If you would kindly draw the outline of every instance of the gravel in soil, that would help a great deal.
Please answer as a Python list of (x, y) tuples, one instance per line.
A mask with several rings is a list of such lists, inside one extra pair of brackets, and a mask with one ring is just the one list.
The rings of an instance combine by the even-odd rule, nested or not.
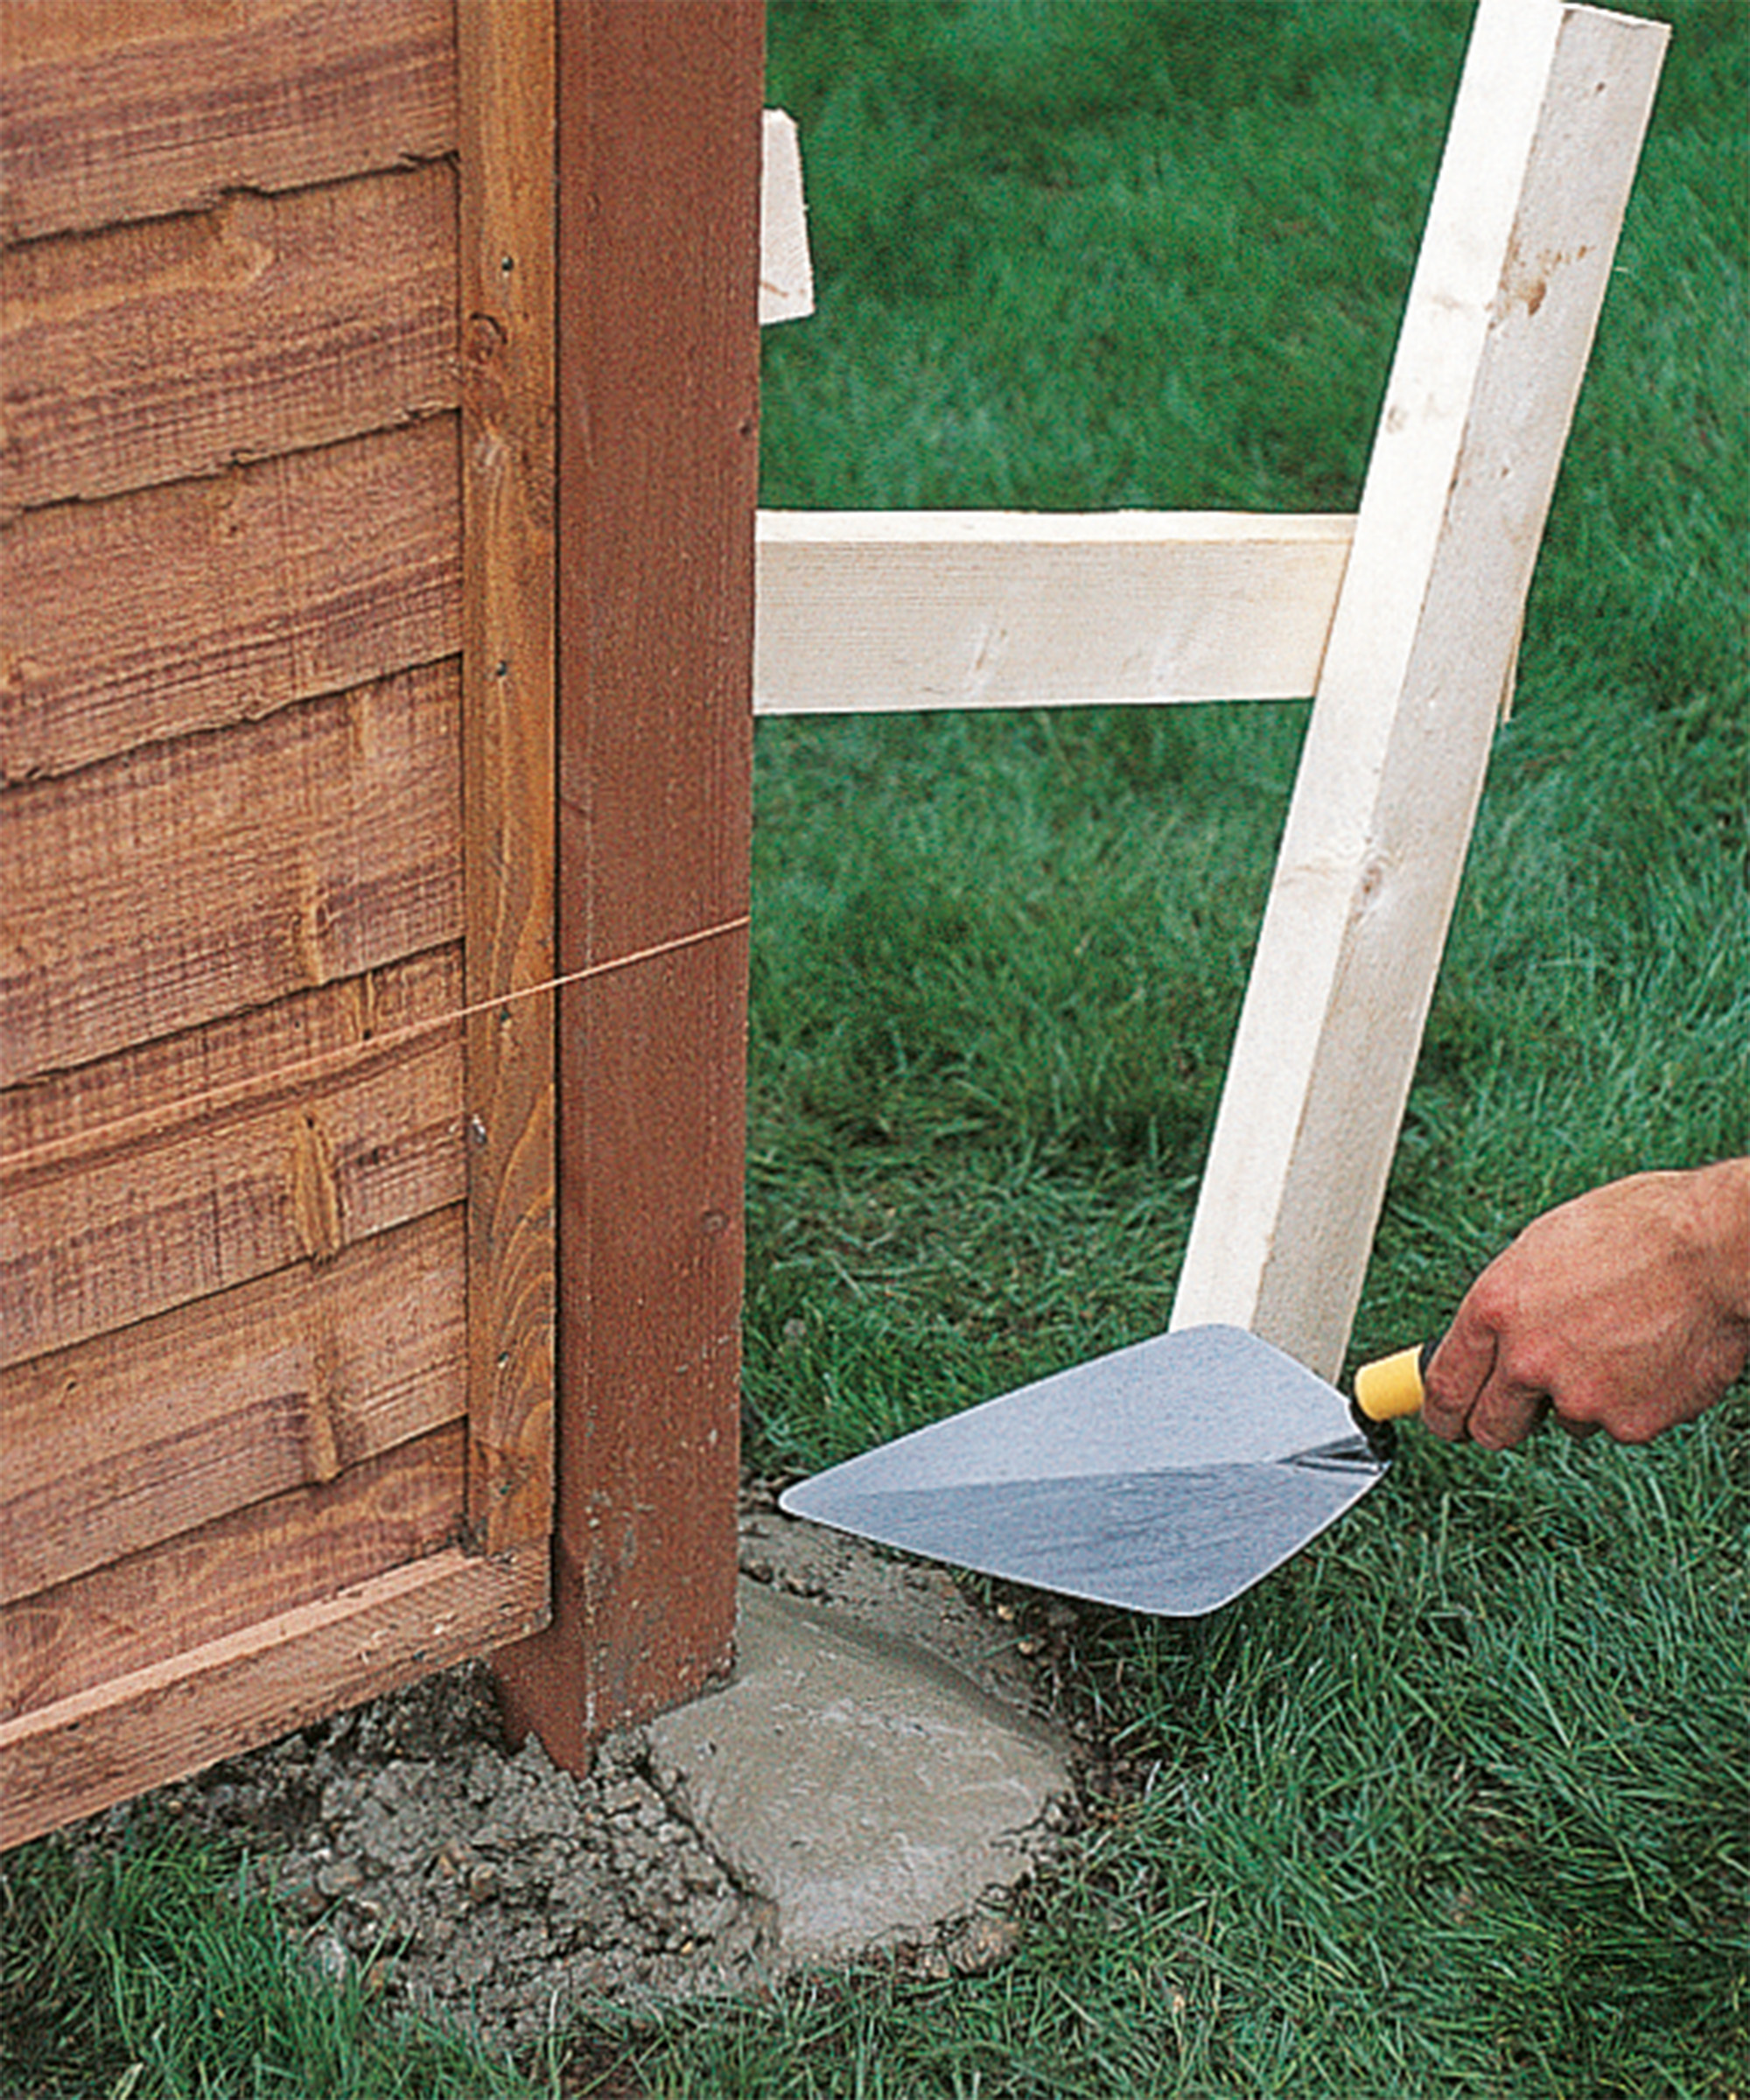
[(675, 1997), (757, 1982), (770, 1906), (738, 1883), (654, 1783), (642, 1732), (627, 1730), (602, 1744), (586, 1778), (558, 1770), (534, 1736), (514, 1749), (504, 1740), (486, 1665), (471, 1664), (399, 1691), (162, 1792), (154, 1805), (266, 1854), (258, 1866), (318, 1970), (337, 1978), (356, 1965), (396, 1998), (475, 2028), (492, 2044), (515, 2048), (539, 2040), (564, 2007), (593, 1998)]
[[(557, 1770), (532, 1735), (518, 1747), (505, 1740), (487, 1666), (477, 1662), (430, 1679), (230, 1760), (94, 1823), (93, 1834), (136, 1814), (166, 1815), (222, 1836), (248, 1852), (258, 1883), (274, 1893), (312, 1965), (335, 1978), (356, 1969), (391, 2000), (474, 2029), (490, 2047), (523, 2051), (592, 2000), (625, 2004), (768, 1987), (783, 1966), (772, 1902), (720, 1859), (654, 1771), (645, 1732), (628, 1728), (602, 1743), (586, 1777)], [(945, 1573), (779, 1517), (757, 1490), (743, 1510), (742, 1572), (920, 1646), (1015, 1707), (1040, 1712), (1046, 1694), (1010, 1607), (987, 1605)], [(999, 1905), (900, 1952), (923, 1975), (976, 1972), (1012, 1956), (1019, 1935)]]

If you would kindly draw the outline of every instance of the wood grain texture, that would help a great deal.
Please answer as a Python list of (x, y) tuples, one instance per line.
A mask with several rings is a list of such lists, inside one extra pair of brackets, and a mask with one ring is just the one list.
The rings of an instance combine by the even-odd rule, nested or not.
[(283, 1494), (10, 1605), (0, 1620), (0, 1718), (16, 1718), (336, 1592), (456, 1542), (462, 1521), (465, 1438), (458, 1424), (363, 1462), (331, 1481)]
[(457, 407), (456, 187), (452, 169), (444, 163), (276, 197), (234, 195), (210, 210), (0, 252), (0, 499), (9, 511), (72, 498), (89, 500), (335, 442)]
[(0, 883), (8, 899), (0, 1004), (5, 1083), (72, 1065), (435, 947), (459, 934), (459, 755), (454, 663), (430, 667), (275, 714), (263, 722), (136, 752), (108, 764), (11, 790), (0, 836)]
[(1538, 0), (1482, 0), (1404, 324), (1173, 1312), (1175, 1326), (1215, 1320), (1252, 1328), (1327, 1376), (1339, 1368), (1360, 1291), (1558, 465), (1584, 372), (1669, 32), (1659, 24)]
[(26, 1596), (301, 1486), (313, 1486), (461, 1416), (465, 1408), (463, 1218), (455, 1206), (346, 1250), (318, 1272), (301, 1265), (0, 1375), (0, 1603)]
[(536, 1629), (544, 1620), (548, 1557), (534, 1550), (483, 1559), (449, 1548), (312, 1603), (281, 1611), (242, 1630), (6, 1723), (0, 1721), (0, 1851), (212, 1763)]
[(769, 108), (763, 116), (759, 304), (761, 327), (808, 316), (814, 312), (814, 288), (797, 127), (787, 112)]
[[(735, 918), (746, 908), (758, 358), (757, 273), (761, 108), (761, 19), (757, 0), (668, 9), (564, 0), (559, 7), (559, 221), (560, 969), (569, 971)], [(685, 1698), (728, 1665), (733, 1634), (746, 946), (740, 932), (567, 993), (561, 1006), (561, 1263), (559, 1474), (554, 1630), (505, 1658), (500, 1673), (514, 1717), (573, 1766), (607, 1727)]]
[[(112, 1061), (0, 1096), (0, 1157), (7, 1161), (8, 1202), (0, 1210), (0, 1363), (21, 1362), (294, 1265), (325, 1263), (354, 1242), (465, 1198), (460, 1024), (444, 1020), (458, 1007), (460, 956), (452, 948), (394, 970), (326, 988), (216, 1028), (127, 1053)], [(424, 1032), (402, 1040), (396, 1030), (417, 1026)]]
[(316, 1079), (375, 1068), (416, 1033), (423, 1035), (458, 1007), (462, 978), (459, 949), (452, 945), (178, 1035), (141, 1044), (102, 1060), (0, 1093), (0, 1160), (9, 1189), (23, 1189), (48, 1176), (89, 1166), (150, 1141), (187, 1136), (223, 1114), (281, 1105), (307, 1092)]
[(6, 899), (0, 975), (0, 1082), (10, 1085), (441, 945), (460, 934), (458, 681), (452, 663), (430, 667), (276, 713), (262, 722), (147, 748), (101, 766), (10, 790), (0, 834), (0, 892)]
[[(458, 17), (461, 131), (461, 329), (464, 350), (464, 873), (467, 1000), (471, 1007), (543, 982), (555, 975), (554, 869), (554, 20), (546, 0), (512, 8), (464, 7)], [(475, 1012), (467, 1023), (470, 1516), (472, 1538), (485, 1550), (548, 1538), (552, 1512), (556, 1214), (554, 1005), (546, 995)]]
[(0, 239), (9, 242), (203, 208), (234, 190), (281, 191), (452, 153), (456, 143), (453, 0), (6, 0), (0, 19)]
[(0, 781), (70, 771), (146, 745), (264, 716), (291, 704), (455, 654), (460, 647), (460, 528), (456, 419), (445, 415), (409, 428), (235, 470), (220, 477), (25, 514), (0, 532)]
[(1006, 707), (1306, 696), (1314, 690), (1348, 555), (1354, 522), (1347, 517), (1121, 513), (1087, 516), (974, 512), (848, 513), (761, 513), (759, 526), (754, 707), (760, 714)]

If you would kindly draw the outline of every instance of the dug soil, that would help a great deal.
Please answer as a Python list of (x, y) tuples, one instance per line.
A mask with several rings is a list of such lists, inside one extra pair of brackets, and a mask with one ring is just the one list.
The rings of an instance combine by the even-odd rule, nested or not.
[[(684, 1796), (658, 1768), (646, 1730), (626, 1729), (601, 1745), (587, 1777), (557, 1770), (532, 1735), (518, 1747), (505, 1739), (487, 1667), (472, 1663), (308, 1728), (95, 1820), (90, 1834), (110, 1838), (133, 1816), (168, 1817), (244, 1849), (256, 1887), (281, 1907), (308, 1962), (336, 1979), (354, 1972), (390, 2000), (475, 2030), (491, 2048), (523, 2051), (594, 2000), (623, 2004), (771, 1987), (787, 1964), (771, 1900), (738, 1878), (691, 1818)], [(1056, 1704), (1049, 1661), (1063, 1648), (1074, 1615), (1049, 1600), (1004, 1602), (932, 1568), (776, 1516), (767, 1491), (745, 1497), (740, 1556), (743, 1578), (833, 1608), (851, 1621), (920, 1647), (1016, 1710), (1046, 1718)], [(1017, 1936), (1001, 1900), (888, 1950), (930, 1974), (987, 1968), (1012, 1952)], [(1036, 1834), (1033, 1860), (1048, 1856), (1076, 1816), (1066, 1801)]]

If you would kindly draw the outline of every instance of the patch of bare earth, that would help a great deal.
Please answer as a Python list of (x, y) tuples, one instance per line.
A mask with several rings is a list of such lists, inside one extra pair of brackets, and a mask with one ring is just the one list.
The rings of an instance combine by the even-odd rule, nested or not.
[[(491, 2047), (523, 2051), (593, 2001), (624, 2005), (769, 1987), (782, 1968), (769, 1898), (738, 1880), (660, 1781), (642, 1729), (623, 1730), (601, 1745), (586, 1777), (557, 1770), (533, 1736), (518, 1746), (507, 1741), (484, 1663), (445, 1673), (212, 1768), (112, 1816), (171, 1815), (246, 1848), (257, 1884), (273, 1894), (312, 1965), (335, 1978), (357, 1970), (390, 2000), (473, 2028)], [(1012, 1606), (993, 1606), (945, 1572), (779, 1516), (767, 1493), (746, 1497), (740, 1547), (743, 1574), (922, 1648), (1016, 1709), (1040, 1712), (1053, 1701), (1040, 1656), (1065, 1608), (1040, 1602), (1038, 1629), (1024, 1634)], [(1007, 1958), (1019, 1937), (1010, 1918), (987, 1909), (896, 1950), (896, 1958), (927, 1976), (975, 1971)]]

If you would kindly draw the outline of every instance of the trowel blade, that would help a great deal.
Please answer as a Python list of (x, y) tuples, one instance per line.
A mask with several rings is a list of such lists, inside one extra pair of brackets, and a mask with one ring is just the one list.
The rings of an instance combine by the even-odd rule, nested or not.
[(1362, 1497), (1386, 1471), (1337, 1390), (1269, 1344), (1237, 1327), (1210, 1326), (1160, 1336), (1044, 1379), (916, 1432), (792, 1487), (780, 1498), (783, 1511), (916, 1554), (1072, 1596), (1166, 1617), (1200, 1616), (1233, 1600), (1302, 1548)]

